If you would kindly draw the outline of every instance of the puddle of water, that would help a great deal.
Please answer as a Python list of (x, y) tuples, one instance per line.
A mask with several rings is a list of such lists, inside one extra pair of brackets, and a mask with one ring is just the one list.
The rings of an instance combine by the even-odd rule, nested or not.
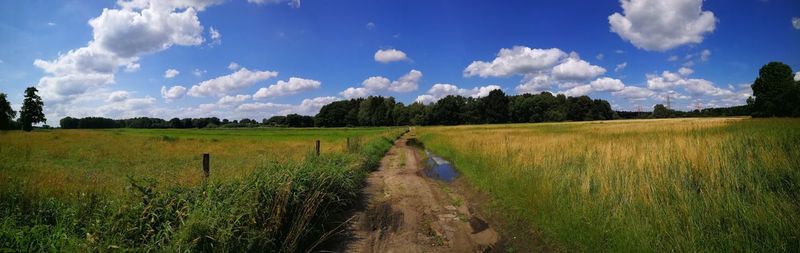
[(452, 182), (458, 175), (454, 168), (450, 162), (427, 151), (426, 150), (427, 158), (427, 165), (423, 172), (428, 177), (440, 180), (447, 182)]

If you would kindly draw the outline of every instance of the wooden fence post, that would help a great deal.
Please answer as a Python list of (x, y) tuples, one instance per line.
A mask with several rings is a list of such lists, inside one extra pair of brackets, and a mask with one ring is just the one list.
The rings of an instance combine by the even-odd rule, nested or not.
[(320, 154), (320, 140), (316, 140), (316, 146), (315, 148), (316, 152), (316, 156), (319, 156)]
[(210, 156), (208, 153), (204, 153), (203, 156), (203, 168), (204, 178), (208, 179), (210, 172)]
[(348, 137), (346, 138), (347, 142), (346, 151), (349, 152), (351, 151), (351, 146), (350, 137)]

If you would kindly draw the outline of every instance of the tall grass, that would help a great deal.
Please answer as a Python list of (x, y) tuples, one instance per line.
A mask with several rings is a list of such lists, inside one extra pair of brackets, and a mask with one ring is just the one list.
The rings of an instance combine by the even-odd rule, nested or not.
[(543, 235), (548, 242), (567, 251), (631, 251), (728, 252), (750, 251), (767, 252), (800, 250), (800, 139), (800, 119), (678, 119), (672, 120), (633, 121), (421, 128), (418, 133), (428, 149), (451, 160), (468, 181), (493, 197), (496, 206), (513, 219), (523, 221), (522, 225)]
[(159, 179), (148, 176), (129, 176), (123, 193), (109, 192), (87, 192), (68, 198), (43, 191), (30, 191), (21, 183), (9, 182), (0, 193), (0, 250), (24, 251), (105, 251), (116, 249), (139, 251), (191, 251), (218, 252), (241, 251), (291, 252), (308, 250), (342, 224), (335, 217), (357, 200), (365, 176), (378, 162), (400, 132), (394, 128), (371, 135), (356, 151), (325, 153), (319, 157), (309, 154), (299, 159), (261, 163), (244, 177), (226, 180), (212, 180), (192, 185), (175, 185), (161, 186)]

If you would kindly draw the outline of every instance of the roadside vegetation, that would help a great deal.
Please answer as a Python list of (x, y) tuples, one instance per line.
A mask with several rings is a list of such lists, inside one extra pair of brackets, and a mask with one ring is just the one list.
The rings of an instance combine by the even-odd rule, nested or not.
[(800, 211), (800, 119), (715, 118), (711, 119), (677, 119), (597, 122), (437, 127), (417, 128), (418, 135), (427, 148), (451, 161), (468, 182), (492, 197), (493, 205), (525, 229), (539, 232), (550, 244), (568, 251), (623, 251), (734, 252), (784, 252), (798, 249)]
[[(262, 130), (64, 130), (3, 133), (0, 145), (0, 249), (16, 251), (105, 251), (115, 249), (142, 251), (251, 251), (292, 252), (310, 249), (341, 228), (340, 214), (356, 201), (365, 177), (370, 170), (376, 168), (381, 158), (404, 129), (392, 128), (368, 128), (355, 130), (290, 129)], [(207, 181), (202, 178), (200, 154), (211, 153), (211, 176)], [(316, 138), (322, 140), (321, 156), (317, 157), (313, 151)], [(351, 138), (350, 147), (346, 142), (347, 137)]]

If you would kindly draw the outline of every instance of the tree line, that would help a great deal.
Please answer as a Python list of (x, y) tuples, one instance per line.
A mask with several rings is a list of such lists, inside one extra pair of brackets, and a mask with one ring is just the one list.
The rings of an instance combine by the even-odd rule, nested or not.
[(66, 129), (137, 128), (207, 128), (268, 127), (347, 127), (372, 126), (437, 125), (482, 124), (564, 121), (604, 120), (618, 118), (606, 100), (592, 99), (587, 96), (575, 97), (567, 97), (562, 94), (556, 95), (546, 92), (538, 94), (526, 94), (508, 97), (502, 90), (493, 90), (486, 97), (478, 98), (448, 95), (434, 103), (426, 105), (416, 102), (407, 106), (391, 97), (373, 96), (362, 98), (338, 101), (323, 106), (317, 116), (307, 116), (295, 114), (265, 118), (259, 122), (248, 118), (232, 121), (215, 117), (203, 118), (174, 118), (167, 120), (158, 118), (142, 117), (126, 119), (114, 119), (99, 117), (88, 117), (80, 118), (66, 117), (60, 120), (60, 127)]
[(427, 105), (417, 102), (411, 104), (407, 106), (391, 97), (373, 96), (365, 98), (337, 101), (324, 106), (315, 117), (315, 125), (321, 127), (372, 126), (427, 125), (493, 124), (506, 123), (543, 122), (572, 120), (577, 121), (614, 119), (616, 115), (607, 101), (600, 99), (592, 99), (588, 96), (568, 97), (562, 94), (554, 95), (548, 92), (543, 92), (539, 94), (527, 94), (512, 96), (508, 96), (500, 89), (489, 92), (488, 96), (480, 98), (467, 97), (456, 95), (447, 96)]
[(113, 119), (101, 117), (88, 117), (80, 118), (66, 117), (60, 120), (60, 127), (66, 129), (93, 129), (116, 128), (207, 128), (238, 128), (267, 126), (274, 127), (314, 127), (314, 121), (313, 117), (294, 114), (283, 116), (274, 116), (268, 119), (264, 119), (260, 122), (253, 119), (246, 118), (239, 120), (220, 119), (216, 117), (198, 118), (173, 118), (169, 120), (147, 117), (140, 117), (125, 119)]
[[(790, 66), (780, 62), (770, 62), (762, 67), (752, 85), (753, 95), (747, 99), (746, 105), (723, 108), (708, 108), (700, 110), (686, 111), (673, 110), (661, 104), (654, 105), (653, 111), (647, 112), (613, 111), (607, 101), (586, 96), (568, 97), (562, 94), (554, 95), (548, 92), (508, 96), (501, 90), (493, 90), (485, 97), (477, 98), (454, 95), (447, 96), (427, 105), (416, 102), (406, 105), (390, 97), (375, 96), (333, 102), (322, 107), (317, 115), (309, 116), (294, 114), (265, 118), (259, 122), (253, 119), (230, 120), (213, 117), (205, 118), (174, 118), (167, 120), (157, 118), (141, 117), (126, 119), (114, 119), (98, 117), (74, 118), (69, 116), (60, 120), (61, 127), (69, 129), (86, 128), (207, 128), (224, 127), (228, 128), (247, 127), (345, 127), (368, 126), (435, 125), (483, 124), (545, 122), (603, 120), (616, 119), (734, 116), (773, 117), (800, 117), (800, 81), (794, 80), (794, 73)], [(16, 120), (17, 112), (11, 107), (6, 94), (0, 92), (0, 130), (21, 129), (29, 132), (35, 124), (47, 122), (42, 109), (44, 104), (35, 87), (25, 89), (23, 105)]]
[(653, 111), (644, 111), (640, 112), (632, 111), (616, 111), (620, 119), (637, 119), (660, 118), (671, 118), (694, 117), (718, 117), (741, 116), (750, 116), (751, 114), (752, 106), (748, 105), (744, 105), (718, 108), (709, 108), (697, 109), (689, 111), (681, 111), (668, 108), (662, 104), (656, 104), (653, 109)]

